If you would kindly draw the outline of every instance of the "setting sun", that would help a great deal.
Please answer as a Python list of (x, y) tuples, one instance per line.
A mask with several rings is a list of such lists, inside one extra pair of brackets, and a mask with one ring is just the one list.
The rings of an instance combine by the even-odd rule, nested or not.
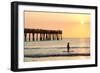
[(81, 21), (81, 24), (84, 24), (84, 21)]

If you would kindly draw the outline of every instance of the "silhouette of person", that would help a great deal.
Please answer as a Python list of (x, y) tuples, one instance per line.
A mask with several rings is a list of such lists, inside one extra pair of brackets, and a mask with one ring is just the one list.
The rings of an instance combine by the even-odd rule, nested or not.
[(70, 46), (68, 41), (67, 46), (67, 51), (69, 54), (70, 50)]

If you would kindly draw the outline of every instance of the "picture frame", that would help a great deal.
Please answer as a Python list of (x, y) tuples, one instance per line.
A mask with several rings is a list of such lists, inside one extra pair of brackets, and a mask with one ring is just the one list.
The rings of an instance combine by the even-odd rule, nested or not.
[[(74, 5), (64, 4), (43, 3), (29, 2), (23, 2), (13, 1), (15, 2), (11, 2), (11, 71), (28, 71), (43, 70), (56, 69), (75, 68), (88, 67), (92, 67), (97, 66), (97, 6)], [(84, 39), (89, 41), (85, 41), (85, 43), (81, 43), (81, 39)], [(65, 37), (66, 37), (68, 42), (66, 42)], [(41, 35), (36, 35), (39, 33)], [(32, 35), (37, 34), (34, 36)], [(75, 45), (77, 45), (79, 46), (75, 46)], [(74, 41), (74, 45), (73, 44)], [(85, 48), (84, 45), (85, 44)]]

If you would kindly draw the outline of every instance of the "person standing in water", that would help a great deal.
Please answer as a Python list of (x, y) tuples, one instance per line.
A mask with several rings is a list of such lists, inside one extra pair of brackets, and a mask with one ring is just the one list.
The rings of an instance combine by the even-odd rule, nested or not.
[(70, 46), (68, 41), (67, 46), (67, 51), (69, 54), (70, 50)]

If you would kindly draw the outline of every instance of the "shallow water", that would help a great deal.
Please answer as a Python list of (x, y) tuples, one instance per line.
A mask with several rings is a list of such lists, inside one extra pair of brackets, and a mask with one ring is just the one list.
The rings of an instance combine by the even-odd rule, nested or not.
[[(37, 55), (35, 54), (39, 55), (43, 55), (46, 54), (44, 55), (53, 54), (68, 54), (67, 49), (67, 44), (69, 41), (70, 45), (70, 52), (68, 53), (76, 53), (81, 54), (86, 53), (84, 54), (90, 53), (90, 42), (89, 38), (79, 39), (72, 38), (72, 39), (67, 38), (67, 39), (60, 40), (56, 40), (44, 41), (37, 41), (25, 42), (24, 47), (24, 55)], [(40, 61), (55, 60), (65, 60), (63, 59), (67, 60), (80, 59), (88, 59), (91, 57), (87, 56), (60, 56), (58, 57), (38, 57), (40, 58), (36, 57), (38, 58), (34, 57), (36, 58), (29, 57), (25, 57), (24, 60), (25, 62), (32, 61)]]

